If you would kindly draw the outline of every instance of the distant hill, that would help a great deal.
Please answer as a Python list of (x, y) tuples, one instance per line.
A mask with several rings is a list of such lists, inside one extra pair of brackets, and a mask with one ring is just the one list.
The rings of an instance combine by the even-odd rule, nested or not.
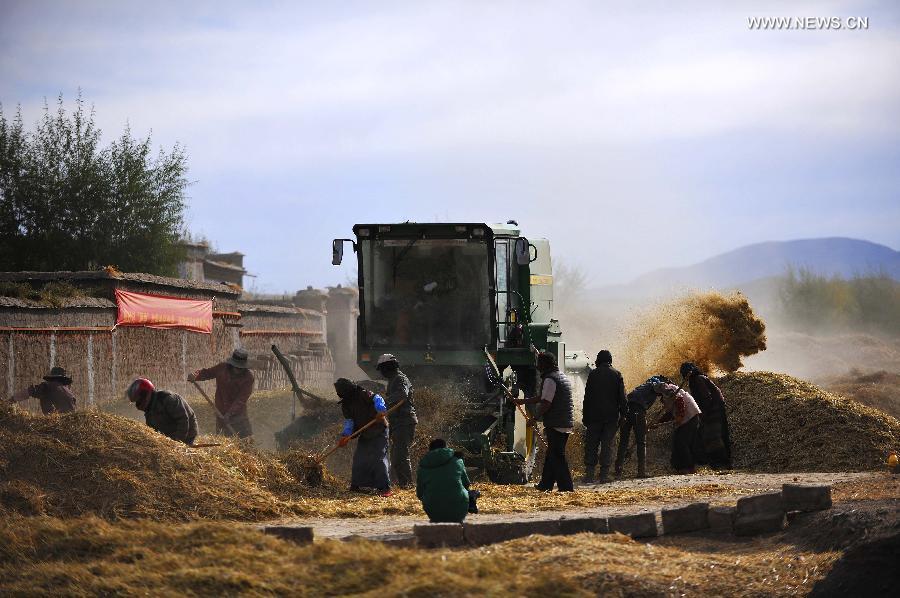
[(625, 287), (637, 288), (708, 287), (725, 288), (760, 279), (783, 275), (788, 267), (806, 268), (818, 274), (851, 277), (857, 274), (885, 273), (900, 281), (900, 253), (886, 246), (866, 241), (847, 238), (822, 238), (816, 239), (768, 242), (749, 245), (713, 257), (691, 266), (659, 269), (640, 276)]

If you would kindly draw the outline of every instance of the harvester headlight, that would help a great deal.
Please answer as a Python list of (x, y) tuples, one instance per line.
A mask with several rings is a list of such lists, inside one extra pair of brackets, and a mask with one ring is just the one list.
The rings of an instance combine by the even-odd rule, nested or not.
[(381, 225), (377, 228), (379, 232), (390, 232), (392, 228), (388, 225)]
[(484, 229), (479, 227), (480, 228), (473, 228), (472, 233), (473, 237), (480, 237), (478, 238), (484, 237), (485, 232)]
[(370, 230), (367, 228), (361, 228), (363, 229), (359, 229), (359, 236), (362, 238), (368, 238), (370, 234)]
[(463, 225), (463, 226), (458, 225), (456, 226), (455, 227), (455, 231), (458, 233), (466, 233), (467, 231), (467, 227)]

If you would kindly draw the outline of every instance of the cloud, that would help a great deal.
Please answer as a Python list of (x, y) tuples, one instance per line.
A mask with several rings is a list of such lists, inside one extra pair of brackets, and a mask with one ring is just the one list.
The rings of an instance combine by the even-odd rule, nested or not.
[[(900, 105), (900, 45), (896, 9), (872, 10), (869, 32), (750, 32), (747, 16), (785, 13), (782, 3), (710, 5), (653, 3), (628, 8), (591, 2), (503, 3), (351, 3), (332, 6), (225, 3), (161, 3), (151, 15), (138, 3), (13, 3), (0, 35), (0, 78), (8, 83), (0, 93), (4, 107), (21, 101), (28, 120), (37, 115), (43, 97), (82, 88), (105, 131), (114, 135), (127, 119), (138, 135), (153, 130), (155, 142), (168, 146), (179, 140), (187, 146), (192, 166), (192, 222), (225, 245), (241, 248), (264, 280), (283, 285), (330, 276), (326, 268), (288, 274), (268, 244), (271, 227), (290, 237), (287, 224), (256, 219), (237, 223), (220, 209), (240, 197), (262, 210), (315, 209), (319, 225), (298, 240), (298, 249), (325, 246), (328, 228), (348, 229), (348, 221), (366, 217), (393, 220), (451, 215), (475, 220), (523, 215), (557, 237), (564, 253), (578, 255), (581, 239), (605, 221), (606, 241), (622, 249), (620, 262), (592, 271), (599, 277), (621, 277), (671, 261), (688, 262), (760, 234), (772, 239), (801, 229), (814, 237), (814, 225), (786, 207), (784, 223), (774, 212), (764, 225), (735, 228), (736, 219), (752, 215), (742, 202), (749, 194), (769, 207), (792, 202), (798, 187), (824, 198), (821, 230), (833, 233), (844, 207), (819, 178), (847, 157), (848, 147), (865, 156), (897, 146)], [(690, 239), (661, 255), (634, 233), (647, 219), (675, 219), (684, 208), (715, 211), (715, 226), (738, 230), (734, 238), (703, 243)], [(863, 181), (872, 181), (853, 220), (856, 231), (885, 235), (882, 223), (870, 213), (884, 206), (898, 183), (888, 166), (859, 164), (841, 174), (844, 202)], [(791, 3), (790, 15), (859, 15), (860, 4)], [(550, 200), (568, 208), (548, 224), (544, 208)]]

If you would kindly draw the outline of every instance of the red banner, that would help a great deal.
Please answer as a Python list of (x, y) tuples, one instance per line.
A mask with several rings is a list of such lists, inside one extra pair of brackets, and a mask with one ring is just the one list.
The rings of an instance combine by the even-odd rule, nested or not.
[(167, 329), (184, 329), (204, 333), (212, 333), (212, 301), (185, 299), (130, 292), (116, 289), (115, 293), (118, 310), (116, 326), (140, 326)]

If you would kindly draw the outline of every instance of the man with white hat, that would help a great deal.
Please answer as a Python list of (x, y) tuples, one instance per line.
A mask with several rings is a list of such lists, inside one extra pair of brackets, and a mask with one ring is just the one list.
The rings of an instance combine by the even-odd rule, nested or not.
[(216, 407), (226, 420), (223, 422), (217, 415), (216, 434), (229, 434), (226, 421), (241, 439), (252, 436), (253, 432), (247, 412), (247, 404), (253, 389), (255, 379), (253, 374), (250, 370), (248, 362), (249, 356), (247, 350), (238, 347), (227, 360), (209, 368), (197, 370), (188, 376), (188, 381), (192, 382), (215, 379), (216, 383), (215, 402)]
[(413, 403), (413, 392), (412, 385), (409, 379), (399, 368), (399, 362), (393, 354), (383, 354), (378, 359), (376, 368), (387, 380), (386, 400), (388, 409), (404, 402), (388, 416), (391, 450), (390, 459), (392, 471), (399, 487), (404, 488), (412, 488), (412, 469), (409, 454), (410, 447), (413, 442), (416, 425), (418, 421)]

